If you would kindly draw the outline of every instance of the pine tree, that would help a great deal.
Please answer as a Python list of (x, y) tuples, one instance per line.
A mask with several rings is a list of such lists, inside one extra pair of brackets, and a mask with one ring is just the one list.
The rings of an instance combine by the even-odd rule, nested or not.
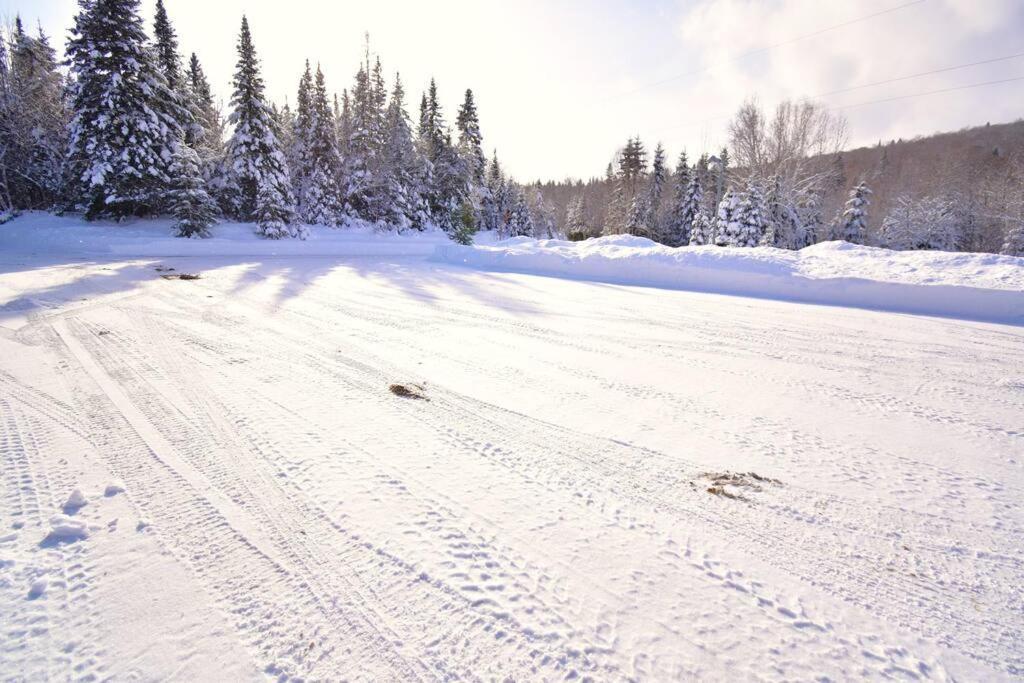
[(867, 222), (867, 209), (870, 203), (871, 191), (863, 181), (851, 190), (843, 211), (833, 224), (832, 239), (843, 240), (855, 244), (863, 244), (866, 238)]
[(214, 100), (210, 85), (196, 54), (192, 53), (189, 62), (186, 78), (188, 85), (190, 106), (196, 124), (186, 137), (186, 143), (193, 147), (199, 158), (201, 171), (204, 177), (214, 185), (214, 189), (222, 183), (214, 181), (215, 172), (224, 154), (224, 122), (221, 113)]
[(507, 225), (507, 236), (511, 237), (522, 236), (533, 236), (535, 230), (530, 210), (522, 187), (513, 181), (509, 181), (509, 205)]
[(42, 29), (35, 37), (27, 35), (18, 17), (12, 34), (9, 57), (6, 45), (0, 39), (0, 182), (4, 187), (4, 208), (8, 211), (15, 208), (50, 208), (61, 198), (63, 179), (63, 166), (68, 115), (63, 99), (63, 84), (55, 53)]
[(208, 237), (210, 227), (216, 222), (218, 207), (205, 189), (205, 183), (200, 170), (199, 155), (182, 141), (177, 147), (174, 160), (171, 166), (172, 186), (168, 196), (170, 213), (175, 217), (175, 229), (178, 237)]
[[(711, 245), (715, 243), (715, 226), (714, 222), (708, 214), (701, 208), (697, 213), (694, 218), (690, 235), (689, 245), (694, 246), (698, 246)], [(693, 182), (698, 182), (695, 177)]]
[(588, 228), (586, 224), (584, 198), (583, 193), (578, 193), (572, 197), (567, 207), (566, 226), (566, 234), (567, 238), (574, 241), (578, 241), (586, 239), (589, 235)]
[(1001, 250), (1002, 255), (1024, 257), (1024, 221), (1018, 220), (1007, 230)]
[(613, 171), (613, 164), (609, 163), (606, 169), (605, 184), (611, 188), (611, 195), (608, 202), (602, 234), (607, 235), (619, 234), (623, 231), (627, 218), (628, 206), (626, 202), (625, 189), (620, 177)]
[(386, 183), (385, 192), (388, 211), (387, 221), (401, 230), (408, 226), (421, 231), (429, 219), (427, 203), (424, 198), (425, 188), (425, 170), (423, 162), (413, 140), (411, 125), (405, 106), (405, 93), (400, 77), (397, 73), (387, 110), (384, 157)]
[(368, 62), (361, 65), (357, 73), (351, 96), (351, 117), (349, 137), (347, 143), (345, 163), (345, 176), (347, 184), (345, 191), (346, 211), (366, 221), (375, 222), (383, 218), (384, 213), (380, 196), (382, 180), (376, 176), (379, 165), (376, 133), (378, 129), (376, 103)]
[(103, 216), (119, 217), (152, 212), (158, 208), (169, 184), (167, 172), (180, 132), (179, 120), (171, 115), (167, 85), (154, 64), (138, 11), (139, 0), (80, 0), (80, 9), (67, 50), (75, 80), (72, 92), (72, 112), (69, 161), (78, 196), (87, 207), (86, 217), (91, 219)]
[(305, 237), (305, 229), (296, 225), (293, 199), (290, 190), (289, 170), (276, 133), (272, 112), (264, 98), (264, 87), (247, 19), (243, 16), (238, 47), (239, 58), (233, 82), (234, 90), (231, 102), (233, 109), (229, 121), (235, 127), (227, 148), (232, 214), (240, 220), (256, 220), (259, 234), (269, 238), (278, 238), (290, 236)]
[(667, 181), (667, 172), (665, 164), (665, 155), (663, 146), (659, 143), (656, 147), (652, 163), (651, 177), (648, 185), (643, 208), (644, 212), (643, 223), (646, 234), (650, 239), (661, 241), (665, 239), (662, 233), (662, 215), (661, 210), (664, 188)]
[(505, 231), (505, 227), (508, 217), (508, 190), (503, 171), (495, 150), (487, 170), (486, 183), (488, 192), (486, 196), (485, 207), (483, 213), (483, 229), (496, 231), (500, 234)]
[(465, 99), (457, 115), (456, 126), (459, 133), (458, 140), (458, 147), (459, 153), (469, 174), (469, 182), (477, 186), (483, 186), (486, 161), (482, 148), (482, 139), (477, 111), (472, 91), (468, 88), (465, 93)]
[(701, 190), (699, 184), (694, 184), (697, 174), (692, 174), (688, 164), (687, 156), (684, 150), (680, 155), (674, 174), (674, 182), (675, 188), (671, 205), (666, 218), (666, 224), (665, 243), (671, 246), (685, 246), (689, 241), (694, 217), (699, 206)]
[(428, 90), (421, 104), (419, 143), (423, 156), (429, 163), (427, 167), (429, 175), (426, 196), (432, 218), (443, 230), (451, 231), (463, 201), (469, 196), (469, 189), (466, 185), (466, 175), (458, 153), (451, 141), (451, 136), (446, 127), (435, 80), (431, 79)]
[(741, 202), (741, 197), (730, 188), (725, 191), (719, 204), (715, 229), (715, 244), (719, 246), (740, 246), (745, 236), (745, 226), (742, 221)]
[(154, 36), (157, 64), (163, 75), (169, 89), (176, 92), (183, 84), (177, 37), (168, 17), (162, 0), (157, 0), (156, 4), (154, 24)]
[(300, 80), (290, 143), (289, 165), (292, 171), (292, 187), (298, 202), (300, 217), (307, 223), (333, 226), (339, 223), (342, 212), (339, 176), (341, 161), (336, 135), (334, 116), (328, 101), (325, 81), (322, 71), (318, 65), (315, 82), (308, 60), (304, 73)]
[(796, 229), (794, 235), (793, 249), (800, 249), (818, 243), (826, 233), (824, 220), (821, 207), (821, 195), (817, 188), (811, 187), (803, 190), (798, 196), (795, 211), (796, 218), (794, 222)]
[(764, 213), (764, 199), (756, 182), (751, 182), (741, 199), (738, 219), (741, 225), (741, 230), (734, 242), (734, 246), (749, 247), (755, 247), (762, 243), (766, 232), (766, 223)]

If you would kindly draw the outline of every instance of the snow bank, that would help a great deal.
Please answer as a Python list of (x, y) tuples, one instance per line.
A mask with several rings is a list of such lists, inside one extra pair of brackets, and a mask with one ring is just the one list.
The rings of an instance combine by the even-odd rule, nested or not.
[(151, 219), (128, 221), (121, 223), (105, 221), (88, 222), (77, 216), (56, 216), (41, 212), (30, 212), (0, 226), (0, 252), (26, 254), (57, 254), (116, 255), (136, 257), (221, 256), (429, 256), (438, 244), (448, 241), (448, 237), (439, 230), (401, 234), (377, 232), (370, 225), (361, 223), (338, 229), (311, 225), (309, 240), (269, 240), (255, 235), (252, 223), (220, 223), (212, 229), (213, 237), (206, 239), (174, 238), (171, 219)]
[(515, 238), (487, 246), (438, 245), (433, 259), (483, 269), (533, 273), (624, 284), (672, 288), (771, 299), (882, 310), (1024, 325), (1024, 259), (990, 254), (930, 252), (900, 252), (839, 242), (822, 243), (796, 252), (769, 248), (665, 247), (642, 237), (612, 236), (577, 242)]

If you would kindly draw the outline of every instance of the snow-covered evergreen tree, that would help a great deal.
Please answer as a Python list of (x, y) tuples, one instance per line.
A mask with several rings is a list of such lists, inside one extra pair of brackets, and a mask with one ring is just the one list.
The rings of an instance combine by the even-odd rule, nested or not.
[(659, 143), (655, 148), (650, 179), (645, 200), (645, 210), (644, 223), (648, 237), (655, 240), (663, 241), (662, 230), (662, 199), (667, 178), (667, 171), (665, 163), (665, 154), (663, 146)]
[(479, 120), (472, 90), (466, 89), (464, 100), (457, 114), (456, 125), (458, 132), (458, 151), (469, 176), (468, 182), (479, 187), (484, 185), (484, 176), (486, 161), (483, 151)]
[(1012, 256), (1024, 257), (1024, 220), (1018, 220), (1007, 230), (1001, 250), (1001, 254)]
[(215, 193), (222, 182), (223, 178), (215, 178), (215, 173), (224, 155), (224, 120), (214, 99), (210, 85), (196, 54), (192, 53), (189, 62), (186, 78), (188, 85), (189, 106), (193, 113), (195, 124), (190, 134), (186, 133), (186, 143), (193, 147), (199, 157), (201, 170)]
[(349, 133), (346, 147), (345, 166), (345, 206), (348, 213), (370, 222), (384, 221), (388, 212), (383, 195), (385, 184), (381, 169), (382, 162), (380, 140), (383, 128), (383, 111), (379, 109), (379, 99), (368, 58), (359, 68), (351, 94)]
[(766, 232), (766, 222), (764, 212), (764, 200), (760, 189), (756, 182), (751, 182), (748, 186), (746, 192), (741, 196), (738, 219), (741, 225), (741, 231), (734, 241), (733, 246), (748, 247), (755, 247), (762, 243)]
[(863, 180), (850, 191), (849, 197), (842, 212), (837, 218), (833, 225), (832, 234), (832, 239), (841, 240), (856, 244), (863, 244), (867, 235), (867, 210), (870, 203), (870, 196), (872, 192)]
[(822, 201), (820, 193), (816, 187), (811, 187), (803, 190), (799, 193), (795, 209), (796, 218), (795, 223), (797, 227), (794, 236), (793, 249), (800, 249), (818, 243), (826, 233), (826, 226), (823, 216), (821, 206)]
[(158, 209), (169, 185), (167, 172), (181, 131), (180, 122), (184, 116), (174, 110), (175, 103), (147, 45), (137, 0), (80, 0), (80, 9), (67, 49), (74, 78), (69, 161), (77, 188), (76, 194), (87, 208), (87, 218), (151, 213)]
[(427, 167), (430, 175), (426, 196), (434, 222), (445, 230), (451, 231), (454, 226), (454, 219), (469, 194), (462, 160), (452, 143), (450, 132), (446, 127), (435, 80), (431, 79), (428, 90), (422, 102), (419, 131), (419, 143), (423, 155), (429, 163)]
[(400, 77), (397, 73), (387, 109), (384, 156), (384, 166), (386, 177), (385, 195), (388, 214), (386, 220), (400, 230), (409, 227), (422, 231), (429, 219), (429, 211), (425, 198), (426, 169), (414, 142), (410, 120), (405, 107), (405, 93)]
[(485, 182), (487, 187), (482, 215), (482, 225), (484, 230), (493, 230), (500, 233), (504, 231), (504, 227), (507, 220), (508, 202), (508, 190), (504, 174), (495, 151), (492, 156), (492, 160), (488, 165)]
[(589, 236), (589, 231), (586, 223), (584, 199), (584, 195), (580, 192), (572, 197), (567, 207), (566, 226), (565, 230), (567, 238), (571, 240), (577, 241), (585, 239)]
[(162, 0), (157, 0), (156, 4), (154, 22), (154, 40), (157, 64), (162, 72), (168, 86), (173, 92), (183, 85), (177, 37), (171, 24)]
[(702, 200), (702, 190), (696, 173), (691, 173), (685, 151), (680, 154), (674, 175), (675, 188), (671, 206), (666, 221), (666, 230), (665, 241), (671, 246), (684, 246), (689, 244), (694, 218), (699, 210)]
[(508, 211), (505, 226), (506, 233), (501, 237), (533, 236), (535, 231), (529, 206), (523, 188), (514, 181), (508, 181)]
[(172, 185), (168, 195), (168, 209), (175, 219), (176, 234), (181, 237), (209, 237), (209, 228), (216, 222), (220, 210), (205, 188), (205, 182), (200, 169), (200, 161), (197, 153), (182, 140), (176, 149), (175, 156), (171, 166)]
[(64, 160), (68, 114), (62, 96), (63, 84), (55, 53), (41, 29), (36, 37), (25, 33), (21, 20), (17, 17), (10, 39), (10, 52), (0, 39), (0, 180), (3, 210), (49, 208), (58, 202), (62, 193)]
[(725, 192), (719, 204), (715, 228), (715, 244), (719, 246), (741, 246), (746, 237), (747, 228), (743, 221), (740, 196), (729, 187)]
[(300, 84), (294, 128), (294, 166), (292, 173), (301, 217), (306, 223), (333, 226), (338, 225), (342, 212), (340, 193), (339, 172), (342, 161), (337, 147), (333, 114), (328, 99), (324, 75), (318, 64), (314, 81), (308, 64)]
[(276, 133), (272, 112), (264, 97), (264, 86), (247, 19), (243, 16), (238, 47), (239, 57), (233, 82), (234, 90), (231, 101), (232, 109), (229, 121), (235, 128), (227, 146), (227, 152), (232, 215), (240, 220), (256, 220), (260, 235), (275, 239), (290, 236), (305, 237), (305, 229), (296, 223), (288, 167)]
[[(688, 244), (692, 246), (702, 246), (715, 244), (715, 221), (701, 208), (696, 214), (694, 218)], [(700, 182), (695, 177), (692, 182)]]

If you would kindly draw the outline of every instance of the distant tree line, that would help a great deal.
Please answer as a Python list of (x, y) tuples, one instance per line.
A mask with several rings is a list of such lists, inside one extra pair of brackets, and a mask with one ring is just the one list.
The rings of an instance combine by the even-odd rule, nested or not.
[(657, 144), (651, 156), (640, 138), (631, 137), (617, 153), (601, 178), (534, 184), (559, 217), (557, 229), (572, 240), (622, 233), (647, 237), (667, 245), (770, 246), (794, 250), (825, 240), (837, 239), (892, 248), (985, 251), (1024, 255), (1024, 171), (1019, 148), (1013, 162), (1000, 147), (970, 159), (956, 157), (962, 151), (951, 136), (940, 136), (947, 150), (927, 152), (948, 161), (896, 169), (887, 150), (904, 148), (902, 141), (872, 150), (875, 161), (861, 169), (855, 182), (848, 181), (845, 120), (812, 102), (782, 102), (769, 119), (755, 101), (746, 101), (729, 124), (729, 145), (715, 155), (703, 154), (691, 165), (684, 150), (670, 171), (663, 146)]

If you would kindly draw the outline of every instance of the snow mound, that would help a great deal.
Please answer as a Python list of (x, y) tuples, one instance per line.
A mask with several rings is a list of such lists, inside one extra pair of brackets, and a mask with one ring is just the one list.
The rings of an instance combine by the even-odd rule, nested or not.
[(48, 587), (48, 579), (45, 577), (41, 577), (32, 582), (27, 597), (31, 600), (37, 599), (45, 594)]
[(611, 236), (577, 242), (515, 238), (486, 246), (438, 245), (433, 259), (486, 270), (521, 272), (634, 285), (670, 288), (798, 302), (852, 307), (1024, 325), (1024, 258), (988, 254), (911, 251), (901, 252), (840, 242), (825, 242), (796, 252), (771, 248), (665, 247), (643, 237)]
[(76, 488), (71, 493), (63, 506), (64, 512), (72, 512), (88, 504), (88, 500), (80, 489)]
[(123, 482), (119, 480), (115, 480), (105, 486), (104, 495), (106, 497), (111, 497), (123, 492), (126, 490)]
[(51, 530), (42, 543), (46, 545), (64, 543), (70, 543), (87, 538), (90, 534), (90, 530), (86, 522), (63, 514), (59, 514), (52, 517), (50, 521), (51, 525)]

